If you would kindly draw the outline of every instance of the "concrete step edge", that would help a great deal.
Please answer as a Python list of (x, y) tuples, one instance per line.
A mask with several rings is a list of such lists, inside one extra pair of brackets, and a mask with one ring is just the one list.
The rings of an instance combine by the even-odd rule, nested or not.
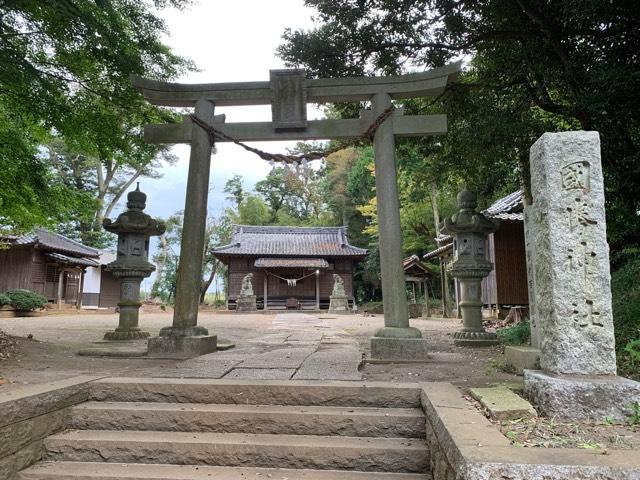
[(305, 414), (359, 416), (404, 417), (424, 418), (424, 413), (420, 408), (378, 407), (367, 407), (299, 405), (284, 405), (232, 404), (185, 403), (165, 402), (129, 402), (107, 401), (89, 401), (73, 406), (72, 412), (115, 410), (141, 410), (164, 411), (194, 411), (206, 413), (211, 412), (229, 412), (268, 413)]
[(45, 444), (52, 442), (83, 442), (87, 441), (108, 442), (173, 443), (193, 444), (212, 443), (235, 445), (246, 445), (250, 444), (271, 446), (275, 445), (299, 447), (306, 446), (318, 447), (345, 448), (367, 448), (371, 449), (388, 448), (415, 450), (425, 446), (425, 440), (399, 437), (378, 438), (349, 436), (266, 434), (204, 432), (182, 432), (123, 430), (70, 430), (49, 436), (45, 440)]
[(41, 462), (22, 471), (18, 476), (18, 480), (142, 480), (245, 480), (249, 479), (298, 480), (431, 480), (431, 474), (375, 472), (365, 472), (349, 470), (323, 470), (246, 467), (226, 467), (202, 465), (141, 464), (100, 463), (96, 462)]
[(256, 381), (162, 378), (108, 378), (90, 383), (90, 400), (103, 401), (200, 403), (273, 405), (300, 405), (415, 408), (420, 407), (420, 384), (392, 384), (381, 382), (355, 382), (267, 381)]
[(278, 468), (338, 470), (347, 469), (367, 471), (420, 473), (428, 470), (429, 454), (425, 441), (421, 439), (302, 435), (240, 434), (235, 433), (83, 430), (74, 430), (49, 436), (44, 442), (46, 460), (90, 462), (173, 464), (197, 464), (223, 466), (248, 466)]
[(69, 428), (84, 430), (151, 430), (164, 431), (279, 434), (337, 436), (426, 438), (424, 413), (418, 409), (387, 409), (363, 407), (284, 406), (197, 404), (192, 403), (130, 402), (88, 402), (72, 407)]

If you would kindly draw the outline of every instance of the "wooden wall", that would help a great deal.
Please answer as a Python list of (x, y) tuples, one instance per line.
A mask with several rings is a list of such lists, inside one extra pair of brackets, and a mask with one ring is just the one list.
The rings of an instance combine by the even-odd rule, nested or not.
[(116, 306), (120, 299), (120, 287), (121, 281), (113, 276), (111, 273), (106, 271), (102, 267), (100, 286), (99, 307), (106, 308), (111, 308)]
[[(242, 280), (247, 273), (253, 273), (253, 284), (254, 294), (259, 298), (263, 298), (264, 286), (264, 270), (253, 267), (256, 257), (231, 258), (228, 265), (228, 299), (235, 300), (239, 296)], [(340, 274), (344, 282), (347, 296), (353, 298), (353, 281), (352, 277), (353, 267), (353, 261), (349, 259), (327, 259), (333, 268), (320, 270), (320, 298), (329, 298), (333, 288), (333, 273)], [(296, 287), (291, 287), (284, 281), (269, 274), (268, 279), (268, 298), (315, 298), (315, 275), (312, 275), (297, 283)], [(285, 278), (297, 278), (312, 273), (316, 269), (269, 269), (274, 273)]]
[(497, 305), (528, 305), (528, 299), (527, 276), (523, 222), (503, 220), (499, 229), (494, 233), (494, 244), (496, 289)]
[(0, 250), (0, 293), (5, 291), (19, 288), (24, 289), (32, 289), (31, 273), (34, 254), (34, 249), (30, 247), (15, 247), (13, 248)]

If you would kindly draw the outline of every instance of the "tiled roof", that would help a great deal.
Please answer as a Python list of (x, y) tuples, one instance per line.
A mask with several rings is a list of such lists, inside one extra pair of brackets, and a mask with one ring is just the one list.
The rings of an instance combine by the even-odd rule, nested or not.
[(296, 268), (328, 268), (329, 264), (325, 259), (319, 258), (283, 258), (280, 257), (276, 258), (257, 258), (253, 265), (258, 268), (281, 268), (285, 267)]
[(518, 190), (498, 200), (485, 210), (483, 212), (487, 217), (508, 220), (516, 220), (523, 221), (524, 219), (523, 213), (524, 205), (523, 200), (524, 196), (522, 190)]
[(432, 273), (426, 265), (422, 262), (420, 260), (418, 256), (414, 254), (411, 256), (403, 259), (403, 267), (405, 272), (410, 270), (415, 267), (422, 271), (424, 274), (432, 275)]
[(98, 267), (100, 264), (96, 261), (89, 258), (69, 256), (57, 253), (50, 252), (45, 254), (47, 257), (52, 258), (62, 263), (72, 265), (94, 267)]
[(214, 253), (219, 257), (239, 255), (281, 256), (292, 257), (364, 257), (368, 250), (349, 245), (345, 227), (303, 227), (234, 225), (231, 243), (214, 249)]
[(449, 243), (436, 249), (428, 253), (423, 256), (423, 259), (426, 260), (439, 256), (442, 254), (446, 253), (450, 250), (452, 251), (453, 247), (453, 243)]
[(99, 250), (84, 245), (78, 242), (61, 235), (42, 228), (36, 228), (33, 232), (20, 236), (12, 238), (9, 242), (14, 245), (33, 245), (43, 250), (61, 252), (84, 257), (99, 258)]

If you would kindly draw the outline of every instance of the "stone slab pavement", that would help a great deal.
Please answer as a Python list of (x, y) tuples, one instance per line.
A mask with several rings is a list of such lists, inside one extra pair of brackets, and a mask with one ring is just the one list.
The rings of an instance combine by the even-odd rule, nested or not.
[[(382, 315), (312, 315), (300, 312), (239, 313), (224, 311), (200, 311), (198, 323), (213, 333), (236, 344), (236, 348), (186, 360), (173, 359), (89, 357), (78, 357), (79, 350), (106, 347), (102, 339), (106, 330), (113, 330), (118, 320), (115, 314), (82, 314), (0, 319), (0, 329), (16, 338), (17, 348), (11, 359), (0, 361), (0, 376), (8, 382), (0, 388), (10, 389), (21, 384), (42, 383), (85, 374), (112, 376), (153, 377), (277, 379), (390, 381), (399, 382), (449, 381), (461, 386), (484, 386), (499, 382), (518, 380), (515, 376), (501, 372), (492, 366), (501, 353), (499, 349), (478, 349), (471, 351), (454, 345), (450, 334), (459, 328), (459, 319), (414, 319), (411, 324), (420, 329), (429, 344), (429, 361), (418, 364), (362, 364), (363, 355), (369, 356), (371, 335), (384, 324)], [(155, 336), (162, 327), (172, 324), (171, 312), (142, 312), (140, 324), (142, 328)], [(115, 348), (144, 350), (144, 343), (133, 343)]]
[[(362, 380), (362, 374), (359, 370), (362, 357), (357, 340), (340, 338), (340, 331), (313, 315), (297, 313), (282, 313), (275, 316), (263, 334), (244, 343), (240, 343), (237, 348), (226, 351), (213, 353), (180, 362), (173, 369), (161, 368), (149, 373), (155, 376), (249, 379), (280, 380), (284, 379), (325, 380)], [(321, 331), (316, 330), (318, 325), (324, 325)], [(326, 336), (328, 344), (322, 343)], [(340, 339), (340, 343), (334, 343), (336, 339)]]

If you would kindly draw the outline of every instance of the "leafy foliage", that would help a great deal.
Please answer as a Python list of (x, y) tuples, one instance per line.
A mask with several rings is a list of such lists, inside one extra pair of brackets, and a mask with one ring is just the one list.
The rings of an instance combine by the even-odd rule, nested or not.
[(640, 260), (637, 256), (637, 251), (633, 248), (625, 254), (626, 261), (623, 266), (613, 273), (611, 280), (613, 314), (616, 338), (616, 346), (618, 362), (618, 366), (622, 375), (640, 380), (640, 291), (637, 287), (638, 278), (640, 278)]
[(100, 244), (91, 237), (111, 201), (122, 194), (121, 187), (136, 174), (145, 176), (162, 148), (144, 144), (141, 133), (141, 124), (171, 120), (173, 116), (147, 103), (131, 87), (129, 76), (135, 74), (167, 79), (193, 67), (188, 61), (174, 54), (161, 40), (165, 25), (155, 12), (159, 9), (171, 6), (181, 8), (189, 3), (185, 0), (112, 0), (105, 2), (82, 0), (51, 2), (27, 0), (0, 3), (0, 158), (3, 168), (0, 172), (0, 221), (9, 227), (26, 229), (36, 225), (55, 225), (66, 220), (74, 220), (86, 243)]
[(629, 244), (640, 245), (640, 226), (636, 214), (640, 209), (640, 161), (640, 92), (635, 86), (640, 78), (636, 53), (640, 47), (640, 37), (637, 33), (640, 12), (632, 2), (589, 0), (550, 2), (542, 0), (508, 0), (469, 2), (450, 0), (306, 0), (306, 4), (318, 10), (317, 27), (310, 30), (286, 30), (280, 56), (291, 66), (304, 66), (314, 76), (336, 76), (397, 73), (437, 66), (462, 57), (470, 59), (463, 77), (444, 96), (427, 103), (423, 101), (404, 102), (407, 113), (448, 113), (449, 133), (446, 137), (411, 142), (422, 152), (424, 172), (439, 185), (461, 178), (483, 198), (498, 195), (501, 188), (512, 189), (520, 182), (527, 186), (528, 148), (542, 132), (582, 129), (600, 131), (607, 193), (608, 237), (614, 251), (619, 251)]
[[(165, 302), (170, 302), (175, 299), (177, 273), (179, 265), (180, 243), (182, 234), (183, 214), (180, 212), (173, 215), (166, 220), (166, 230), (160, 239), (161, 249), (153, 256), (153, 261), (157, 264), (156, 279), (151, 290), (151, 296), (160, 298)], [(207, 291), (217, 275), (223, 275), (225, 271), (225, 266), (213, 256), (213, 249), (230, 241), (232, 221), (227, 213), (218, 218), (208, 218), (205, 234), (205, 248), (202, 269), (202, 282), (200, 286), (200, 303), (204, 302)]]
[(521, 345), (528, 344), (530, 340), (530, 323), (527, 321), (523, 321), (516, 325), (509, 327), (498, 329), (496, 333), (501, 340), (506, 344), (513, 345)]
[(11, 304), (11, 300), (10, 297), (3, 293), (1, 294), (0, 295), (0, 306), (9, 305)]
[(8, 304), (10, 304), (18, 310), (31, 311), (44, 308), (47, 304), (47, 299), (40, 294), (24, 289), (16, 289), (5, 292), (4, 294), (9, 300)]

